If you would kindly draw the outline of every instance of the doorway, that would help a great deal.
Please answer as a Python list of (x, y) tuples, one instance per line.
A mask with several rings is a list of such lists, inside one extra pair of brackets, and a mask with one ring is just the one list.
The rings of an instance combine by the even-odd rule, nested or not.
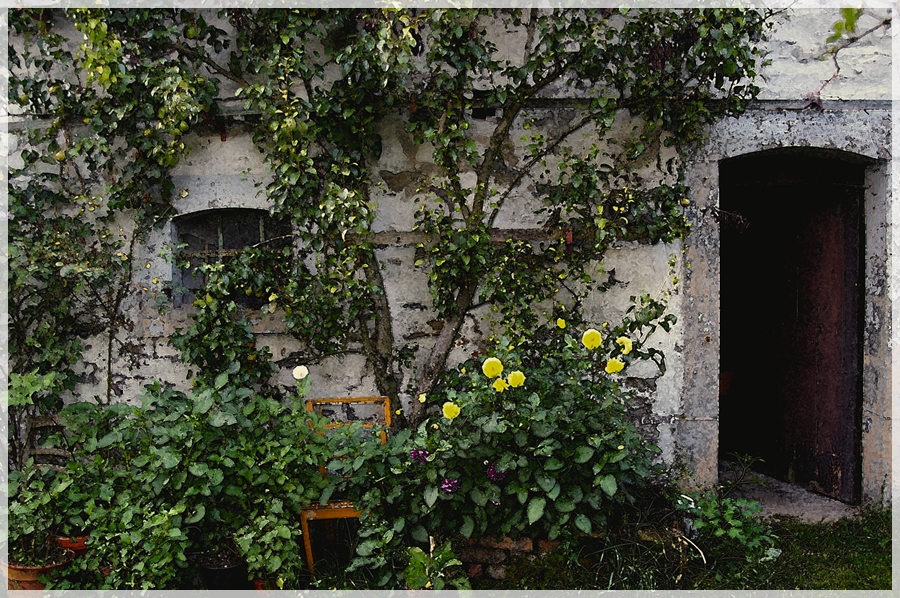
[(720, 357), (720, 457), (738, 454), (758, 459), (756, 470), (851, 504), (859, 502), (861, 483), (862, 343), (864, 297), (863, 201), (865, 166), (840, 157), (764, 152), (720, 161), (720, 187), (719, 220), (721, 244), (720, 299), (721, 348)]

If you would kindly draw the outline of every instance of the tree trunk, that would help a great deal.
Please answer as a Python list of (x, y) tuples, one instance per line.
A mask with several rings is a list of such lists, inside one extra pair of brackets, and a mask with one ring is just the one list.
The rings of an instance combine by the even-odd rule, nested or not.
[[(454, 345), (465, 318), (471, 306), (477, 290), (477, 283), (471, 282), (460, 290), (457, 296), (455, 313), (446, 318), (444, 325), (429, 355), (418, 382), (418, 393), (429, 393), (434, 390), (445, 367), (447, 359)], [(410, 412), (410, 426), (415, 428), (424, 418), (426, 405), (414, 400)]]

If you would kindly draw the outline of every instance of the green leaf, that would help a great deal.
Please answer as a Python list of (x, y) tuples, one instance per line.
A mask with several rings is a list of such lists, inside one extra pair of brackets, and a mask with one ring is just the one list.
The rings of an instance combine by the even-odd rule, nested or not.
[(586, 446), (580, 446), (576, 448), (574, 458), (574, 462), (579, 464), (584, 463), (590, 460), (594, 453), (594, 449), (590, 447)]
[(467, 516), (463, 516), (463, 524), (460, 529), (460, 533), (467, 539), (471, 537), (471, 535), (474, 530), (474, 522), (471, 517)]
[(575, 510), (576, 506), (575, 502), (569, 498), (563, 498), (555, 501), (554, 505), (557, 511), (564, 513), (570, 512)]
[(577, 515), (574, 522), (576, 527), (581, 531), (586, 534), (592, 534), (592, 525), (589, 518), (583, 513)]
[(192, 474), (198, 477), (202, 477), (206, 475), (209, 471), (208, 466), (204, 463), (195, 463), (188, 466), (188, 471)]
[(229, 375), (228, 372), (222, 372), (215, 378), (214, 387), (218, 390), (222, 388), (227, 384)]
[(529, 502), (527, 509), (527, 515), (529, 524), (532, 524), (539, 520), (543, 515), (546, 502), (545, 498), (541, 497), (534, 497)]
[(268, 559), (267, 567), (268, 571), (273, 573), (277, 571), (281, 568), (282, 563), (282, 559), (277, 555), (273, 555)]
[(475, 504), (481, 507), (485, 506), (487, 501), (487, 497), (478, 487), (474, 487), (470, 494), (472, 499)]
[(410, 534), (413, 539), (418, 542), (424, 543), (429, 541), (429, 535), (426, 529), (421, 525), (416, 525), (412, 530)]
[(163, 465), (166, 469), (170, 469), (176, 466), (181, 460), (181, 456), (173, 451), (168, 449), (164, 449), (159, 451), (159, 456), (161, 460)]
[(198, 395), (194, 401), (192, 413), (195, 415), (201, 415), (206, 413), (212, 406), (214, 402), (214, 399), (211, 391), (207, 390)]
[(438, 496), (438, 488), (435, 486), (428, 486), (425, 490), (424, 495), (424, 499), (427, 507), (432, 507), (436, 501)]
[(539, 486), (546, 492), (550, 492), (556, 484), (556, 477), (545, 476), (540, 473), (536, 473), (535, 478)]
[(544, 468), (547, 471), (555, 471), (561, 469), (565, 464), (561, 461), (555, 457), (551, 458), (545, 463)]
[(527, 489), (521, 489), (516, 492), (518, 501), (519, 500), (520, 504), (524, 505), (528, 499), (529, 494)]
[(191, 524), (195, 523), (199, 521), (204, 517), (205, 513), (205, 506), (202, 504), (198, 504), (196, 508), (194, 515), (191, 516), (184, 520), (186, 523)]
[(359, 544), (357, 548), (357, 554), (361, 556), (369, 556), (379, 547), (380, 543), (377, 539), (367, 539)]
[(617, 483), (614, 475), (608, 474), (601, 479), (599, 484), (601, 488), (605, 493), (611, 497), (616, 493), (617, 489)]

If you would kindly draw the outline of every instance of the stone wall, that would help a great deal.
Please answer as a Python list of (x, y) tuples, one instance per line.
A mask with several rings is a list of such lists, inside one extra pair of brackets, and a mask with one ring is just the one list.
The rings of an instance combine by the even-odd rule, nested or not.
[[(793, 147), (829, 149), (868, 159), (866, 313), (864, 416), (864, 497), (875, 502), (890, 500), (891, 362), (892, 313), (890, 291), (892, 186), (889, 166), (891, 158), (891, 33), (880, 31), (840, 53), (840, 72), (823, 88), (835, 71), (834, 62), (818, 59), (838, 9), (812, 10), (791, 10), (790, 17), (775, 29), (768, 47), (771, 64), (763, 70), (761, 100), (744, 117), (721, 120), (709, 129), (709, 138), (685, 163), (692, 204), (686, 209), (694, 230), (684, 244), (648, 246), (621, 244), (597, 267), (616, 274), (610, 292), (591, 295), (586, 305), (589, 321), (615, 321), (626, 311), (631, 295), (672, 293), (670, 305), (680, 322), (669, 334), (661, 331), (650, 340), (668, 356), (665, 375), (651, 364), (634, 367), (631, 383), (641, 390), (643, 404), (635, 408), (641, 423), (658, 442), (667, 461), (682, 460), (700, 486), (717, 482), (718, 394), (718, 228), (709, 211), (717, 205), (717, 163), (721, 159), (769, 149)], [(413, 265), (417, 235), (412, 232), (417, 182), (432, 169), (430, 148), (413, 146), (399, 122), (385, 121), (383, 125), (384, 151), (374, 168), (384, 183), (375, 224), (396, 337), (417, 345), (420, 365), (441, 325), (431, 307), (426, 271)], [(103, 395), (108, 372), (119, 400), (134, 401), (147, 380), (155, 378), (186, 387), (186, 368), (166, 339), (173, 331), (189, 323), (190, 307), (177, 308), (161, 316), (154, 306), (157, 295), (176, 273), (167, 257), (175, 240), (171, 224), (155, 232), (136, 257), (145, 267), (137, 268), (127, 312), (136, 324), (126, 340), (127, 351), (116, 356), (108, 369), (105, 357), (106, 338), (89, 339), (80, 383), (72, 398)], [(228, 207), (268, 208), (263, 188), (267, 176), (262, 156), (252, 142), (238, 103), (226, 101), (224, 110), (231, 120), (226, 135), (186, 136), (192, 152), (174, 173), (178, 214)], [(372, 374), (362, 357), (344, 356), (311, 366), (313, 397), (376, 394)], [(296, 341), (282, 334), (278, 314), (251, 313), (253, 325), (279, 366), (275, 381), (287, 390), (293, 386), (289, 371), (300, 362)], [(469, 317), (449, 362), (452, 367), (480, 348), (491, 327), (486, 312)], [(534, 197), (521, 192), (497, 220), (500, 228), (533, 228), (541, 224), (533, 214)], [(545, 127), (556, 127), (570, 115), (549, 110), (541, 121)], [(810, 93), (819, 93), (824, 110), (810, 109)], [(862, 30), (878, 21), (866, 15), (859, 23)], [(619, 125), (627, 126), (627, 116), (621, 115)], [(528, 552), (512, 545), (504, 550)], [(515, 148), (506, 159), (517, 160)], [(505, 43), (515, 43), (514, 31)]]

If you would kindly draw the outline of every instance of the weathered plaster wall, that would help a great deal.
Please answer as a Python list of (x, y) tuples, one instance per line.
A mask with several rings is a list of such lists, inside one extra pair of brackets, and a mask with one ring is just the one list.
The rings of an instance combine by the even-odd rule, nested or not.
[[(836, 70), (834, 62), (828, 58), (822, 59), (825, 41), (832, 32), (832, 25), (840, 16), (837, 8), (815, 9), (804, 8), (790, 11), (787, 20), (781, 22), (773, 29), (767, 46), (770, 65), (761, 71), (764, 78), (760, 100), (802, 100), (808, 93), (818, 91), (824, 82), (833, 76)], [(839, 52), (840, 73), (820, 92), (822, 100), (891, 100), (891, 31), (882, 29)], [(863, 14), (858, 23), (858, 31), (862, 32), (874, 27), (888, 12), (884, 8), (870, 10), (871, 14)]]
[[(648, 401), (639, 411), (640, 423), (657, 439), (668, 461), (679, 459), (691, 470), (695, 484), (708, 485), (718, 481), (718, 229), (710, 211), (718, 202), (718, 160), (772, 148), (796, 147), (840, 150), (875, 160), (868, 171), (867, 230), (865, 401), (863, 450), (865, 498), (872, 501), (887, 500), (882, 490), (890, 470), (891, 390), (890, 360), (891, 308), (888, 285), (890, 234), (890, 111), (883, 101), (890, 99), (890, 36), (881, 32), (840, 53), (841, 74), (822, 90), (825, 111), (807, 110), (804, 96), (819, 89), (834, 72), (833, 62), (816, 60), (838, 10), (797, 11), (774, 31), (769, 47), (772, 64), (763, 71), (761, 102), (743, 117), (727, 119), (711, 127), (709, 140), (691, 156), (685, 167), (692, 203), (686, 210), (694, 231), (684, 245), (645, 247), (626, 245), (612, 250), (602, 267), (616, 272), (617, 282), (609, 293), (593, 295), (587, 303), (587, 316), (594, 322), (615, 321), (625, 312), (631, 295), (671, 293), (671, 305), (680, 322), (670, 333), (659, 332), (651, 341), (667, 354), (667, 369), (664, 375), (648, 365), (631, 369), (632, 383)], [(429, 146), (414, 147), (397, 121), (383, 122), (384, 152), (373, 168), (385, 182), (374, 227), (384, 243), (380, 253), (392, 313), (395, 338), (419, 345), (419, 364), (429, 348), (440, 324), (431, 308), (426, 271), (414, 266), (416, 235), (412, 233), (418, 183), (434, 170)], [(180, 308), (161, 316), (153, 306), (154, 296), (175, 273), (166, 257), (174, 240), (171, 225), (155, 232), (138, 257), (148, 267), (136, 269), (135, 296), (127, 308), (137, 323), (125, 355), (115, 357), (111, 369), (116, 397), (135, 401), (142, 385), (153, 377), (184, 386), (186, 369), (165, 337), (189, 323), (189, 308)], [(262, 188), (266, 175), (264, 160), (245, 130), (231, 125), (224, 141), (217, 135), (185, 137), (193, 152), (175, 172), (179, 214), (224, 207), (268, 207)], [(376, 393), (374, 380), (361, 357), (335, 358), (312, 368), (313, 396), (340, 396)], [(275, 380), (287, 390), (293, 385), (288, 372), (298, 363), (296, 342), (281, 334), (277, 315), (256, 316), (254, 326), (280, 366)], [(103, 395), (107, 375), (103, 338), (90, 339), (78, 396)], [(532, 212), (535, 200), (525, 185), (507, 204), (498, 225), (505, 228), (533, 228), (541, 222)], [(450, 366), (468, 357), (491, 331), (484, 313), (469, 318), (450, 359)], [(543, 116), (543, 127), (558, 126), (573, 115), (561, 112)], [(505, 157), (510, 165), (522, 158), (521, 149), (510, 148)], [(519, 38), (511, 31), (506, 40), (514, 54)], [(864, 28), (875, 21), (867, 16), (859, 25)], [(673, 275), (683, 281), (674, 286)]]

